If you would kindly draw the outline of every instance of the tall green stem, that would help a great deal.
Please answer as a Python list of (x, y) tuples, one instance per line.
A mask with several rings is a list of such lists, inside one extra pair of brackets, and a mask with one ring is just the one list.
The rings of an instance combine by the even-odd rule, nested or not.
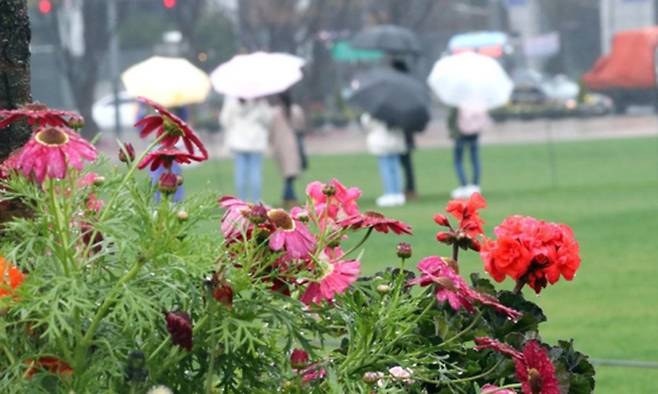
[(369, 227), (366, 233), (362, 239), (360, 241), (341, 256), (340, 259), (342, 259), (352, 253), (363, 245), (367, 240), (373, 231), (373, 227)]
[(68, 252), (69, 241), (68, 236), (68, 226), (63, 226), (64, 220), (63, 214), (61, 211), (55, 191), (55, 181), (51, 177), (48, 181), (48, 188), (50, 203), (54, 215), (56, 232), (59, 238), (59, 246), (56, 246), (63, 269), (67, 277), (69, 276), (69, 268), (70, 256)]

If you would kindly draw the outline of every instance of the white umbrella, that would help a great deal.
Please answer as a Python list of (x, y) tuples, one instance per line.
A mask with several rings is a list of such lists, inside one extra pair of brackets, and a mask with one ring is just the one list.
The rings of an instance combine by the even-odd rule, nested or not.
[(207, 98), (211, 86), (207, 74), (184, 58), (154, 56), (130, 67), (120, 76), (127, 90), (131, 95), (147, 97), (167, 107), (179, 106), (202, 102)]
[(210, 75), (212, 84), (216, 91), (226, 95), (248, 99), (274, 94), (284, 91), (302, 79), (301, 67), (306, 63), (302, 58), (284, 53), (276, 53), (256, 52), (248, 55), (236, 55), (230, 60), (218, 66)]
[(467, 52), (444, 57), (436, 62), (427, 80), (432, 89), (445, 104), (458, 107), (469, 107), (489, 110), (504, 105), (509, 101), (513, 88), (513, 83), (498, 62), (492, 58), (470, 52)]

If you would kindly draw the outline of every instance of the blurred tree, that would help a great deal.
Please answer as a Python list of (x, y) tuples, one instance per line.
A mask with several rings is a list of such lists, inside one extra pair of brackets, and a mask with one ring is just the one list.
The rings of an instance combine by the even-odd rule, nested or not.
[[(30, 53), (29, 49), (31, 34), (27, 9), (27, 2), (23, 0), (1, 0), (0, 5), (0, 109), (14, 109), (21, 105), (31, 101), (30, 86)], [(4, 160), (12, 151), (26, 142), (30, 134), (30, 128), (24, 123), (13, 125), (5, 129), (0, 129), (0, 161)]]
[[(107, 1), (99, 0), (73, 0), (60, 4), (51, 15), (51, 33), (61, 66), (71, 91), (75, 105), (80, 113), (85, 118), (86, 126), (82, 129), (84, 136), (91, 139), (99, 130), (92, 116), (92, 108), (95, 97), (96, 86), (100, 76), (99, 72), (109, 48), (111, 35), (117, 34), (118, 26), (109, 26), (107, 11), (108, 7)], [(121, 1), (116, 1), (118, 16), (118, 22), (122, 20), (128, 7), (129, 3)]]

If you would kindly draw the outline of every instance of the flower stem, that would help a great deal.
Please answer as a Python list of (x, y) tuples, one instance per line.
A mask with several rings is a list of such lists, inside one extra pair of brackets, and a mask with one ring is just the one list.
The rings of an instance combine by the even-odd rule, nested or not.
[(57, 234), (59, 237), (60, 246), (57, 247), (63, 270), (66, 276), (69, 277), (69, 257), (67, 250), (69, 244), (68, 235), (68, 227), (63, 225), (64, 219), (55, 192), (55, 183), (54, 179), (50, 178), (48, 184), (49, 197), (55, 220), (55, 226)]
[(513, 293), (517, 295), (521, 294), (522, 289), (527, 282), (527, 276), (525, 274), (516, 281), (516, 284), (513, 290)]
[(453, 243), (452, 248), (453, 248), (452, 253), (452, 258), (456, 263), (458, 262), (459, 250), (459, 246), (457, 243)]
[(94, 316), (91, 323), (84, 336), (76, 347), (74, 363), (76, 372), (85, 370), (85, 361), (84, 359), (88, 349), (92, 342), (94, 335), (103, 319), (107, 316), (111, 307), (115, 302), (116, 294), (120, 293), (121, 288), (129, 281), (135, 277), (146, 261), (140, 258), (126, 274), (115, 284), (106, 297)]
[(347, 256), (352, 253), (363, 245), (367, 240), (370, 236), (373, 230), (373, 227), (369, 227), (365, 235), (364, 236), (360, 241), (341, 256), (340, 259), (344, 259)]

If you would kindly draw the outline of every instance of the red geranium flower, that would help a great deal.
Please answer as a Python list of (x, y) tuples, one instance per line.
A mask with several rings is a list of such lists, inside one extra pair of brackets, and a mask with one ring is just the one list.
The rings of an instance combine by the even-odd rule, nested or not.
[(446, 210), (449, 213), (459, 221), (459, 230), (471, 238), (475, 238), (484, 233), (482, 226), (484, 222), (479, 216), (478, 210), (487, 207), (486, 201), (480, 193), (473, 193), (468, 200), (453, 200), (448, 203)]
[(44, 105), (36, 102), (27, 104), (17, 109), (6, 109), (0, 110), (0, 129), (4, 128), (17, 121), (26, 118), (29, 125), (33, 126), (36, 125), (40, 127), (49, 126), (70, 127), (74, 125), (83, 123), (83, 118), (79, 115), (75, 113), (66, 111), (51, 109)]
[(312, 201), (318, 216), (322, 217), (324, 215), (333, 220), (340, 220), (358, 214), (359, 212), (357, 201), (361, 195), (361, 190), (356, 187), (346, 187), (336, 179), (333, 179), (326, 184), (316, 181), (309, 183), (306, 189), (306, 193)]
[(0, 256), (0, 297), (11, 296), (15, 291), (23, 282), (25, 278), (24, 274), (17, 268)]
[(514, 215), (506, 218), (494, 231), (498, 239), (486, 241), (482, 247), (481, 254), (485, 269), (496, 281), (501, 282), (506, 275), (516, 280), (518, 289), (527, 282), (538, 294), (548, 283), (555, 284), (561, 276), (568, 280), (572, 280), (580, 264), (579, 247), (572, 230), (564, 224), (548, 223), (534, 218)]
[(546, 350), (535, 340), (531, 340), (525, 343), (523, 349), (523, 353), (506, 344), (491, 338), (484, 337), (482, 338), (475, 338), (476, 346), (474, 350), (491, 349), (505, 355), (510, 356), (514, 359), (517, 378), (522, 385), (522, 390), (524, 394), (560, 394), (559, 385), (556, 375), (555, 368), (550, 359)]
[(436, 290), (435, 296), (438, 302), (448, 302), (451, 307), (456, 310), (463, 308), (470, 313), (474, 313), (473, 303), (477, 302), (489, 306), (502, 313), (511, 319), (516, 320), (520, 319), (521, 313), (500, 303), (495, 297), (486, 294), (480, 293), (470, 287), (450, 266), (447, 262), (440, 257), (434, 256), (430, 256), (420, 261), (417, 267), (421, 273), (421, 276), (408, 282), (411, 285), (418, 284), (423, 287), (434, 283)]
[(55, 357), (49, 356), (39, 357), (37, 360), (28, 360), (27, 362), (29, 366), (24, 375), (26, 379), (30, 379), (37, 373), (41, 371), (45, 371), (52, 374), (57, 374), (63, 376), (70, 376), (73, 374), (73, 370), (68, 363)]
[(44, 127), (36, 131), (28, 142), (19, 152), (15, 160), (15, 168), (21, 171), (27, 177), (33, 174), (37, 182), (42, 183), (45, 177), (61, 179), (65, 178), (69, 166), (82, 170), (83, 166), (83, 160), (92, 161), (96, 159), (97, 155), (96, 148), (72, 130), (64, 127)]
[(377, 212), (368, 211), (363, 214), (359, 213), (339, 222), (338, 225), (342, 227), (363, 228), (372, 228), (376, 231), (384, 233), (391, 231), (399, 235), (402, 234), (412, 234), (412, 230), (410, 226), (402, 222), (388, 218)]
[(320, 259), (318, 263), (318, 267), (321, 273), (320, 277), (310, 283), (300, 300), (307, 305), (314, 303), (319, 305), (323, 300), (332, 301), (335, 295), (342, 293), (354, 282), (356, 281), (360, 272), (360, 262), (357, 260), (338, 260), (343, 252), (338, 248), (332, 249), (328, 248), (320, 254)]
[(188, 124), (159, 104), (144, 97), (138, 97), (138, 100), (152, 107), (158, 113), (155, 115), (149, 115), (144, 117), (135, 124), (135, 127), (140, 128), (140, 137), (144, 138), (149, 134), (154, 131), (158, 137), (165, 135), (160, 144), (167, 148), (173, 148), (181, 138), (187, 150), (190, 155), (195, 156), (195, 147), (201, 154), (200, 161), (208, 159), (208, 152), (198, 136)]
[[(316, 239), (308, 229), (305, 224), (295, 218), (282, 209), (270, 209), (267, 213), (270, 223), (274, 226), (274, 230), (270, 236), (269, 241), (270, 248), (275, 251), (279, 251), (285, 248), (287, 255), (294, 259), (300, 259), (308, 256), (316, 249)], [(291, 213), (295, 215), (294, 209)]]
[(174, 161), (180, 164), (188, 164), (194, 161), (203, 161), (205, 158), (193, 155), (174, 148), (162, 148), (148, 154), (138, 165), (138, 169), (142, 169), (150, 164), (150, 169), (154, 171), (161, 166), (163, 166), (167, 169), (170, 169)]

